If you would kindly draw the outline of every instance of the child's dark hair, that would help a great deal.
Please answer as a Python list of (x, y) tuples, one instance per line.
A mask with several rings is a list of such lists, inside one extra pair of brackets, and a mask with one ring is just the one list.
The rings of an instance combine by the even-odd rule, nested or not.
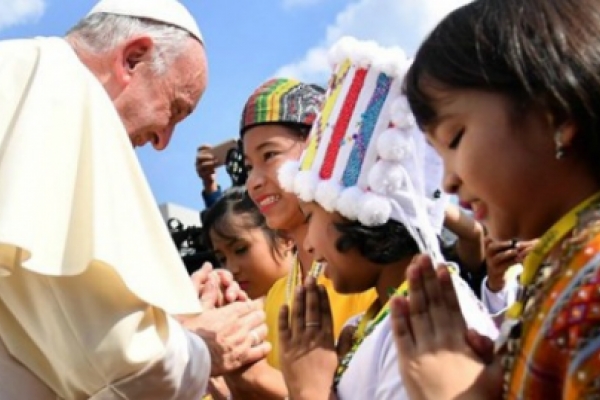
[(336, 229), (341, 233), (341, 237), (337, 241), (335, 245), (340, 254), (346, 252), (352, 248), (356, 248), (359, 253), (368, 260), (377, 264), (387, 264), (399, 261), (415, 255), (419, 253), (419, 249), (417, 244), (404, 225), (394, 220), (390, 220), (383, 225), (370, 227), (362, 225), (359, 221), (346, 221), (335, 224)]
[(245, 187), (232, 187), (224, 192), (222, 197), (208, 209), (204, 212), (202, 218), (204, 241), (208, 247), (214, 250), (214, 246), (211, 240), (210, 234), (211, 230), (224, 239), (234, 240), (233, 227), (227, 217), (233, 215), (246, 215), (242, 226), (236, 225), (244, 229), (254, 229), (258, 228), (262, 230), (272, 250), (272, 254), (274, 258), (282, 257), (277, 241), (281, 238), (278, 233), (267, 226), (265, 218), (248, 195)]
[(305, 140), (308, 136), (312, 127), (309, 125), (294, 123), (278, 123), (278, 125), (280, 125), (284, 126), (289, 129), (291, 133), (292, 133), (299, 138), (303, 140)]
[(593, 0), (477, 0), (452, 12), (439, 24), (422, 44), (406, 77), (404, 90), (417, 121), (423, 129), (437, 118), (432, 96), (428, 89), (450, 90), (455, 89), (474, 89), (503, 94), (513, 102), (516, 118), (531, 109), (547, 110), (552, 114), (556, 127), (567, 120), (574, 121), (578, 130), (573, 145), (595, 174), (600, 177), (600, 28), (600, 2)]

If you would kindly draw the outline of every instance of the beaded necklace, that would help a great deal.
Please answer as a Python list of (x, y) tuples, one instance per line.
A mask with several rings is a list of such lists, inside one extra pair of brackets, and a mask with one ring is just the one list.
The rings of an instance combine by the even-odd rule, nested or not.
[(540, 239), (538, 243), (526, 257), (523, 263), (523, 271), (519, 278), (519, 287), (515, 302), (511, 305), (507, 311), (505, 320), (501, 327), (500, 335), (496, 343), (496, 350), (499, 350), (507, 341), (513, 328), (521, 322), (521, 318), (524, 310), (526, 298), (526, 289), (533, 281), (544, 261), (555, 247), (576, 225), (578, 221), (578, 215), (596, 201), (600, 199), (600, 193), (596, 193), (573, 209), (552, 226)]
[[(293, 294), (297, 286), (303, 281), (302, 276), (302, 271), (299, 259), (296, 253), (294, 257), (294, 261), (292, 269), (288, 275), (286, 285), (286, 300), (285, 302), (291, 310), (291, 308), (294, 298)], [(309, 274), (309, 275), (315, 278), (315, 279), (319, 277), (322, 271), (322, 264), (313, 260)]]
[[(354, 355), (360, 346), (364, 341), (374, 330), (383, 319), (390, 313), (389, 299), (382, 309), (377, 312), (377, 302), (373, 303), (362, 317), (356, 331), (353, 336), (353, 343), (351, 348), (341, 360), (336, 370), (334, 377), (334, 388), (336, 390), (342, 376), (346, 371)], [(401, 284), (397, 290), (392, 290), (391, 295), (400, 295), (406, 297), (408, 296), (408, 281), (406, 281)]]

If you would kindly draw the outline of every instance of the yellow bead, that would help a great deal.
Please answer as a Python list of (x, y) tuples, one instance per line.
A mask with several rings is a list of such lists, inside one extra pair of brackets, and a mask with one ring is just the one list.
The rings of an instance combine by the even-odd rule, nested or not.
[(523, 305), (521, 302), (517, 301), (507, 310), (507, 316), (512, 319), (516, 319), (520, 317), (523, 311)]

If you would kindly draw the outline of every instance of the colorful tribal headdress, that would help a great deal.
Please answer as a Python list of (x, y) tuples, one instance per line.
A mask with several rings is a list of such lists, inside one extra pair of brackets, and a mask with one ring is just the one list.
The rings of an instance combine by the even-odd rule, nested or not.
[(240, 129), (241, 137), (250, 127), (267, 124), (295, 124), (310, 127), (314, 122), (324, 99), (325, 90), (317, 85), (305, 84), (293, 79), (279, 78), (269, 80), (256, 89), (246, 102), (242, 115)]
[(279, 171), (279, 179), (283, 189), (295, 193), (304, 202), (316, 201), (329, 212), (337, 212), (351, 220), (357, 220), (366, 226), (381, 225), (392, 219), (402, 223), (414, 237), (422, 252), (432, 255), (436, 261), (441, 259), (437, 236), (441, 230), (446, 202), (441, 190), (442, 168), (441, 160), (425, 142), (424, 136), (418, 129), (401, 89), (402, 81), (410, 62), (400, 49), (385, 49), (372, 42), (360, 42), (352, 38), (343, 38), (330, 50), (330, 58), (334, 71), (329, 83), (324, 104), (310, 133), (307, 147), (300, 162), (287, 162)]

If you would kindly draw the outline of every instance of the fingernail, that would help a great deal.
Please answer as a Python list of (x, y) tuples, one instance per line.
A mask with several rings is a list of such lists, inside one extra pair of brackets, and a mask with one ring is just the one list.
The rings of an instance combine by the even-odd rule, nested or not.
[(419, 278), (419, 274), (420, 272), (418, 267), (416, 268), (409, 268), (407, 272), (408, 272), (408, 276), (410, 280), (415, 280)]

